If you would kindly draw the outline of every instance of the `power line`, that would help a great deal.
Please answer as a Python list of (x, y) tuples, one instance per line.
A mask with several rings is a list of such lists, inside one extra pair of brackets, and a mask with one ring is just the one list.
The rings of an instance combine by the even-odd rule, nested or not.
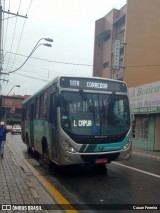
[[(73, 62), (69, 63), (71, 62), (66, 62), (58, 61), (50, 60), (42, 58), (36, 57), (31, 57), (29, 58), (40, 60), (49, 62), (53, 63), (64, 64), (68, 65), (83, 66), (92, 66), (94, 65), (85, 64), (71, 63)], [(123, 68), (130, 67), (155, 67), (153, 66), (157, 67), (155, 66), (160, 66), (160, 64), (155, 65), (151, 65), (147, 64), (149, 65), (128, 65)], [(11, 52), (9, 53), (14, 54), (24, 57), (28, 57), (28, 56), (21, 54)]]
[[(5, 50), (6, 41), (7, 37), (8, 26), (9, 14), (8, 12), (8, 15), (7, 22), (5, 34), (5, 38), (3, 50)], [(8, 9), (10, 12), (10, 0), (9, 1), (9, 9)]]
[[(50, 76), (47, 78), (52, 78), (58, 75), (71, 75), (69, 76), (73, 75), (73, 73), (63, 72), (59, 72), (54, 70), (48, 69), (44, 67), (40, 68), (41, 67), (37, 67), (30, 65), (24, 65), (23, 69), (19, 70), (18, 73), (25, 73), (29, 74), (28, 73), (32, 74), (32, 76), (37, 76), (38, 73), (38, 76), (43, 77)], [(16, 62), (16, 67), (17, 66), (19, 66), (19, 63), (22, 64), (20, 63), (22, 62), (18, 62), (16, 59), (17, 64)]]
[[(12, 68), (15, 62), (17, 54), (20, 44), (20, 42), (21, 42), (24, 29), (26, 23), (26, 19), (25, 18), (23, 25), (19, 40), (16, 52), (13, 63), (11, 69), (12, 71)], [(33, 1), (34, 0), (31, 0), (28, 8), (26, 14), (27, 15), (31, 7), (31, 5)], [(22, 0), (21, 0), (18, 11), (19, 11)]]
[(48, 43), (39, 43), (42, 39), (46, 40), (50, 42), (53, 42), (53, 40), (48, 38), (41, 38), (37, 43), (31, 52), (28, 56), (26, 60), (23, 62), (21, 66), (16, 69), (9, 72), (7, 73), (11, 74), (9, 73), (13, 73), (17, 71), (22, 68), (24, 64), (28, 61), (31, 56), (41, 44), (42, 45), (49, 47), (52, 47), (52, 45)]
[[(17, 25), (17, 20), (18, 16), (16, 16), (16, 19), (14, 28), (13, 35), (12, 39), (10, 52), (11, 52), (13, 47), (13, 43), (15, 38), (16, 29)], [(19, 13), (20, 5), (21, 7), (22, 0), (20, 0), (20, 2), (18, 8), (17, 15)], [(8, 68), (8, 64), (7, 63), (7, 67), (6, 70)], [(10, 56), (9, 59), (10, 61)], [(9, 62), (9, 61), (8, 60), (8, 62)], [(13, 61), (13, 63), (14, 63), (14, 62)], [(12, 64), (12, 66), (13, 66), (13, 65)]]
[[(49, 62), (54, 63), (63, 64), (67, 65), (82, 66), (92, 66), (94, 65), (84, 64), (79, 63), (65, 62), (50, 60), (46, 59), (37, 57), (31, 57), (29, 58), (40, 60)], [(29, 57), (28, 56), (21, 54), (10, 52), (10, 54), (14, 54), (25, 57)]]
[[(46, 79), (39, 78), (31, 76), (28, 76), (23, 74), (17, 73), (12, 73), (18, 75), (29, 78), (36, 80), (39, 80), (47, 82), (51, 81), (53, 78), (49, 78), (48, 80)], [(74, 74), (64, 74), (67, 76), (73, 76), (73, 75)], [(76, 76), (78, 75), (74, 75), (75, 76)], [(56, 74), (55, 76), (57, 76)]]
[[(15, 23), (13, 35), (11, 44), (10, 53), (12, 51), (14, 38), (15, 36), (16, 27), (17, 23), (17, 16), (16, 18), (16, 22)], [(9, 58), (7, 65), (7, 66), (6, 70), (8, 68), (8, 64), (10, 59), (10, 55)]]
[(33, 2), (33, 0), (31, 0), (28, 8), (26, 13), (27, 15), (29, 11)]
[(16, 55), (18, 51), (22, 37), (23, 31), (24, 31), (24, 27), (26, 22), (26, 20), (25, 18), (23, 25), (20, 37), (17, 48), (16, 52), (13, 63), (11, 69), (12, 71), (12, 68), (15, 62), (16, 58), (17, 55)]
[(18, 73), (14, 73), (14, 74), (26, 77), (36, 80), (39, 80), (47, 82), (50, 80), (47, 80), (35, 77), (31, 76), (29, 76), (22, 74)]
[(19, 6), (18, 9), (18, 13), (22, 2), (22, 0), (20, 0)]
[[(3, 52), (2, 45), (4, 48), (4, 44), (1, 43), (4, 42), (4, 38), (3, 40), (4, 35), (4, 31), (2, 32), (2, 27), (3, 27), (4, 30), (4, 25), (2, 26), (2, 20), (3, 22), (4, 20), (4, 14), (8, 14), (7, 25), (5, 37), (5, 43), (6, 45), (6, 40), (8, 27), (8, 23), (9, 15), (12, 15), (16, 17), (16, 21), (14, 29), (14, 32), (12, 40), (11, 49), (12, 50), (13, 43), (16, 29), (17, 21), (17, 17), (29, 18), (27, 16), (19, 15), (18, 11), (17, 14), (9, 12), (11, 11), (9, 10), (7, 11), (3, 10), (1, 4), (0, 7), (0, 54), (2, 50)], [(3, 56), (1, 53), (0, 57), (0, 77), (2, 74), (6, 74), (7, 73), (2, 73), (1, 71), (3, 70), (2, 65)], [(9, 81), (4, 78), (1, 80), (5, 81)], [(19, 10), (22, 0), (21, 0), (19, 6), (18, 10)], [(10, 0), (9, 1), (9, 7), (10, 9)], [(2, 13), (3, 14), (3, 21), (2, 19)], [(4, 4), (4, 9), (5, 7), (5, 2)], [(0, 84), (1, 86), (1, 82), (0, 80)], [(3, 33), (3, 35), (1, 34)]]
[[(46, 68), (45, 66), (43, 67), (36, 67), (31, 65), (27, 65), (25, 64), (22, 69), (18, 70), (18, 72), (16, 73), (20, 74), (24, 73), (29, 74), (29, 77), (32, 78), (32, 76), (35, 77), (37, 77), (38, 74), (38, 77), (46, 78), (48, 79), (52, 79), (56, 76), (61, 75), (66, 75), (73, 76), (74, 74), (72, 73), (57, 71), (50, 69)], [(21, 62), (17, 60), (16, 61), (16, 66), (20, 66), (18, 65), (22, 63)], [(76, 74), (75, 75), (76, 77)]]

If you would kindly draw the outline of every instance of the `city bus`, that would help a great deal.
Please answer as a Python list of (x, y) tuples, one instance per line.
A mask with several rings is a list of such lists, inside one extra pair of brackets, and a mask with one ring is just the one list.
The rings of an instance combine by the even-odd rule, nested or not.
[(51, 161), (60, 166), (76, 164), (91, 164), (95, 165), (102, 164), (104, 165), (113, 161), (118, 160), (129, 159), (131, 155), (132, 145), (132, 119), (127, 86), (125, 82), (111, 79), (91, 77), (87, 78), (83, 77), (79, 77), (59, 76), (54, 79), (36, 93), (23, 102), (22, 107), (22, 140), (27, 145), (28, 151), (32, 151), (40, 154), (40, 156), (46, 156)]

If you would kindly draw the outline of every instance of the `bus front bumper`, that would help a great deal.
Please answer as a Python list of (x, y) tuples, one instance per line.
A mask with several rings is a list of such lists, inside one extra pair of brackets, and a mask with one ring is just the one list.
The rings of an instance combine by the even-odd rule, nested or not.
[[(63, 165), (81, 164), (96, 164), (96, 162), (104, 163), (109, 163), (112, 161), (116, 161), (127, 160), (131, 158), (132, 149), (131, 145), (128, 149), (124, 150), (120, 150), (107, 152), (93, 153), (78, 153), (64, 152), (62, 157), (61, 155), (61, 160), (60, 164)], [(98, 159), (99, 161), (96, 160)], [(106, 158), (106, 162), (105, 160)]]

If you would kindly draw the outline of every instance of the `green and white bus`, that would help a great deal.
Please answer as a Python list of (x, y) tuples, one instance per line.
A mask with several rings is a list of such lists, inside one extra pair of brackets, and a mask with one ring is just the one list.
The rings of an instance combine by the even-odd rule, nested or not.
[(54, 79), (39, 91), (25, 101), (22, 106), (23, 113), (22, 118), (22, 139), (25, 144), (27, 144), (28, 149), (36, 152), (42, 155), (47, 155), (49, 159), (58, 165), (87, 164), (105, 164), (115, 160), (127, 159), (131, 156), (132, 144), (132, 118), (127, 87), (124, 82), (111, 79), (99, 78), (93, 78), (61, 76)]

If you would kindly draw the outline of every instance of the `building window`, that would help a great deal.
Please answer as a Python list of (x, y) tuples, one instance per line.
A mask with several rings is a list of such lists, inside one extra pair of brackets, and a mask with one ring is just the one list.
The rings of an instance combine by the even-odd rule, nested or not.
[(136, 118), (135, 123), (134, 129), (135, 128), (134, 130), (133, 130), (135, 138), (136, 139), (142, 139), (147, 140), (148, 138), (148, 131), (149, 123), (149, 119), (148, 117), (145, 117), (141, 118)]
[(44, 95), (43, 93), (40, 97), (40, 117), (43, 118), (44, 104)]
[(48, 95), (46, 91), (45, 93), (40, 96), (40, 116), (41, 118), (45, 118), (47, 115), (47, 97)]
[(29, 114), (30, 116), (29, 109), (30, 108), (28, 104), (27, 103), (26, 110), (26, 119), (29, 120)]
[(108, 41), (110, 38), (110, 34), (108, 34), (104, 36), (104, 42)]
[(119, 66), (120, 68), (124, 68), (124, 59), (122, 57), (119, 61)]
[(108, 61), (103, 64), (103, 68), (109, 67), (109, 62)]
[(39, 117), (39, 105), (40, 101), (39, 96), (36, 100), (36, 107), (35, 118), (38, 119)]
[(123, 43), (125, 42), (125, 30), (124, 29), (120, 31), (120, 42)]
[(106, 42), (110, 39), (111, 35), (111, 30), (106, 30), (104, 31), (97, 36), (98, 40), (102, 42)]

